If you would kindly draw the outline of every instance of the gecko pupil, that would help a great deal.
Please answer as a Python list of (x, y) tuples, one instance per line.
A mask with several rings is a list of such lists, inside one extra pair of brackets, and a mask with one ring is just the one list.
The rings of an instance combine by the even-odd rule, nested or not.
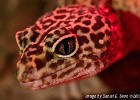
[(64, 42), (64, 52), (65, 54), (69, 54), (69, 50), (70, 48), (68, 42), (66, 42), (68, 41)]
[(58, 44), (56, 47), (55, 52), (58, 54), (64, 55), (68, 55), (72, 53), (75, 49), (75, 38), (73, 37), (69, 37), (71, 38), (67, 38), (63, 40), (59, 43)]

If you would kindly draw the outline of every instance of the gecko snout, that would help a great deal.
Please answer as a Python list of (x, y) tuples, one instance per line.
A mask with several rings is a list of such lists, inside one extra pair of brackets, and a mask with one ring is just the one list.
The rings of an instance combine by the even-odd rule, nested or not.
[(17, 64), (17, 79), (22, 82), (25, 82), (30, 80), (26, 80), (30, 77), (28, 76), (31, 75), (35, 70), (35, 68), (33, 66), (31, 60), (32, 62), (31, 57), (26, 57), (24, 54), (20, 59)]

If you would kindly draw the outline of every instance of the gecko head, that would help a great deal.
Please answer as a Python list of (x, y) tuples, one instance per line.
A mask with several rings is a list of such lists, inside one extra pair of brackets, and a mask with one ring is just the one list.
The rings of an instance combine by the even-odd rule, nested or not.
[[(114, 48), (110, 48), (111, 44), (110, 43), (112, 31), (112, 28), (108, 19), (97, 10), (93, 7), (90, 8), (81, 6), (67, 6), (69, 7), (64, 7), (57, 9), (53, 12), (51, 16), (45, 15), (47, 16), (41, 18), (37, 21), (42, 29), (38, 30), (31, 30), (36, 29), (35, 25), (26, 29), (23, 31), (17, 32), (16, 37), (17, 43), (20, 49), (21, 53), (20, 52), (21, 57), (17, 64), (17, 78), (20, 82), (23, 87), (33, 90), (39, 90), (47, 87), (56, 85), (62, 83), (68, 82), (68, 81), (80, 78), (85, 78), (94, 75), (102, 70), (108, 63), (112, 52), (107, 52)], [(43, 29), (44, 23), (44, 20), (46, 24), (51, 26), (47, 26), (47, 29)], [(64, 16), (65, 11), (65, 18), (62, 18), (62, 14)]]
[[(72, 64), (76, 63), (76, 58), (73, 58), (73, 57), (77, 52), (79, 48), (79, 45), (77, 35), (70, 32), (65, 28), (63, 28), (65, 27), (54, 30), (53, 30), (47, 34), (43, 40), (39, 43), (34, 42), (36, 41), (31, 41), (31, 37), (36, 34), (39, 34), (36, 32), (31, 31), (31, 28), (28, 28), (23, 31), (17, 32), (16, 35), (16, 40), (18, 45), (20, 49), (20, 53), (21, 57), (18, 62), (17, 65), (17, 79), (21, 82), (21, 86), (22, 85), (26, 84), (25, 87), (28, 88), (35, 90), (40, 88), (35, 84), (41, 85), (39, 84), (43, 84), (39, 82), (43, 80), (45, 81), (44, 86), (41, 88), (45, 87), (45, 85), (50, 84), (57, 76), (57, 74), (59, 74), (59, 78), (64, 76), (62, 73), (69, 69)], [(57, 83), (52, 83), (52, 85), (55, 85)], [(34, 82), (34, 85), (31, 85), (31, 83), (33, 84)], [(51, 79), (52, 77), (52, 81)]]

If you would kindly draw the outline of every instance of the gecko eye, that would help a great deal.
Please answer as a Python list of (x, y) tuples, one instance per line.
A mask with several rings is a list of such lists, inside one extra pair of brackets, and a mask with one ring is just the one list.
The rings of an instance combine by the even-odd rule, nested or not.
[(57, 53), (59, 57), (69, 57), (75, 54), (78, 48), (78, 42), (76, 37), (74, 36), (69, 36), (71, 37), (67, 36), (69, 37), (66, 36), (65, 38), (65, 36), (59, 40), (58, 41), (55, 47), (54, 53), (55, 51), (56, 55)]
[(75, 41), (74, 37), (69, 37), (71, 38), (67, 38), (61, 41), (60, 41), (56, 47), (55, 52), (58, 54), (64, 55), (68, 55), (72, 53), (75, 49), (76, 47), (75, 48), (76, 44), (75, 46)]

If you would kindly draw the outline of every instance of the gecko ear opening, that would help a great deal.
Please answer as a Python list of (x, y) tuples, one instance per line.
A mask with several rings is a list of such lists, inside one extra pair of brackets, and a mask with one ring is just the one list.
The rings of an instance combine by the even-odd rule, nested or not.
[(74, 34), (71, 34), (64, 36), (55, 42), (54, 46), (53, 44), (54, 51), (57, 55), (59, 57), (70, 57), (74, 55), (77, 51), (79, 47), (78, 40), (77, 41), (77, 36)]

